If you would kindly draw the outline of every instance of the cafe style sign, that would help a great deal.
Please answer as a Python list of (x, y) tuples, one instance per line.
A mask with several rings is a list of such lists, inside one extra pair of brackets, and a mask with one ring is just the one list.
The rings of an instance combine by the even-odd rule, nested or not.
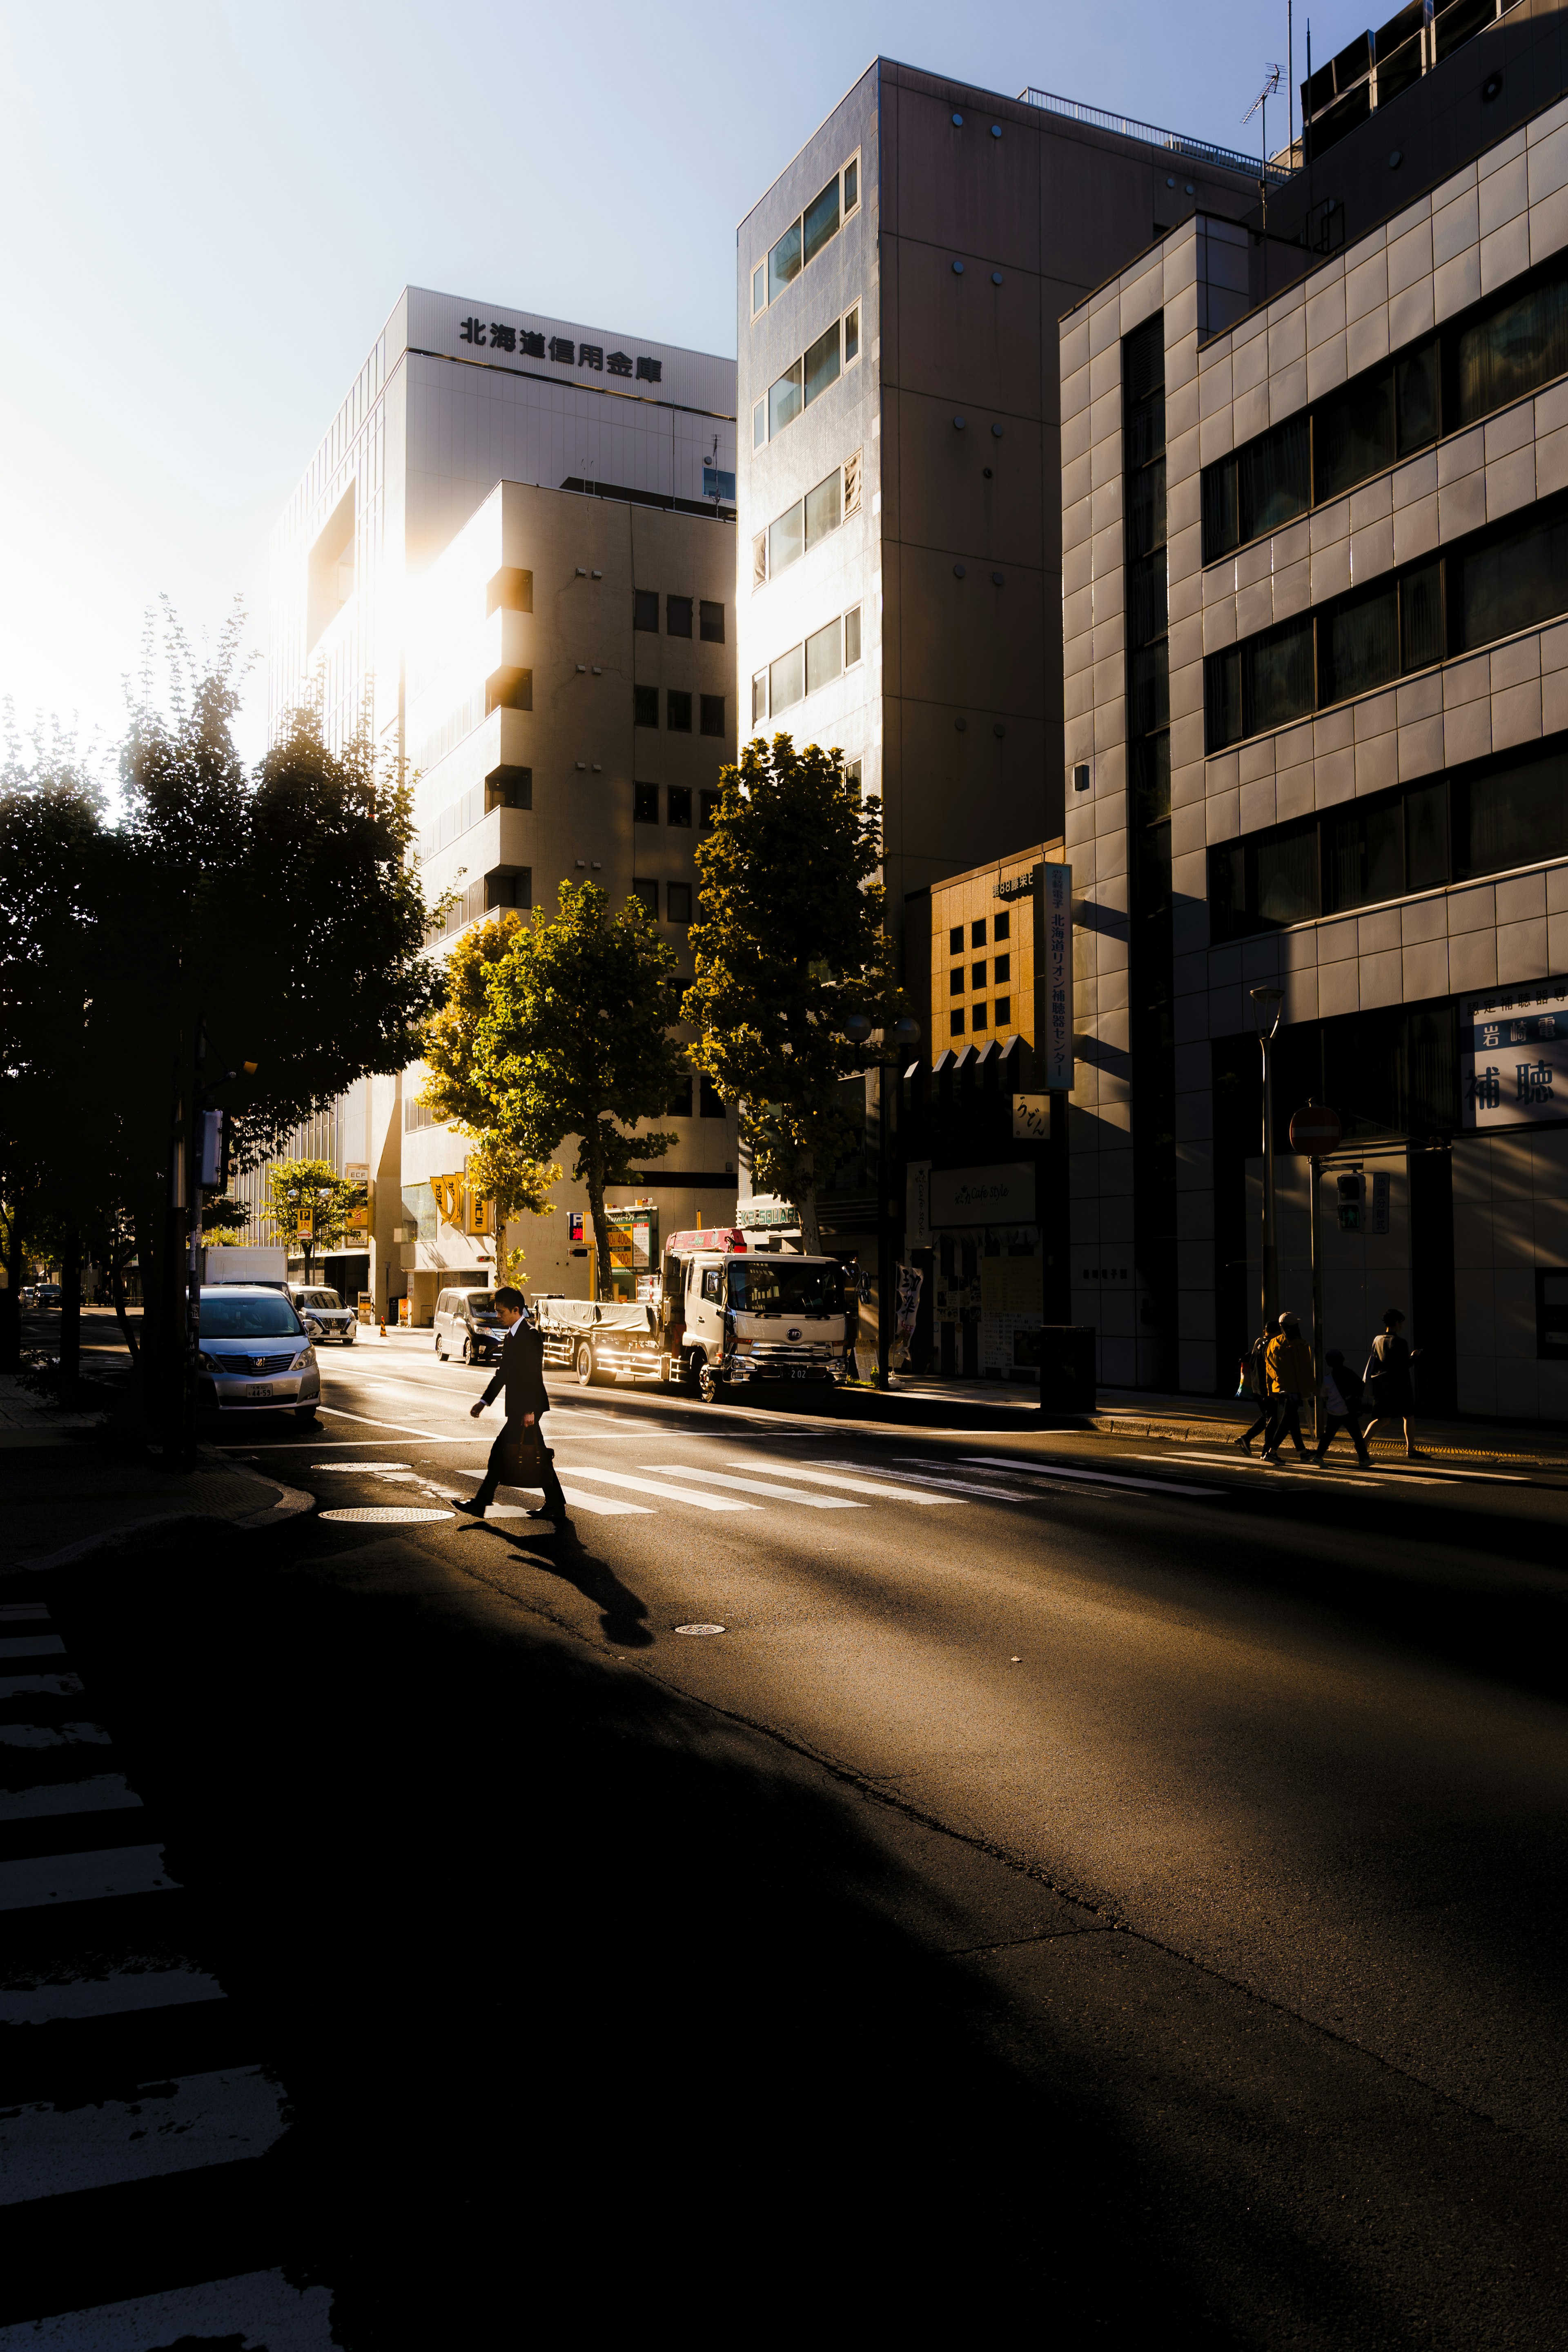
[(930, 1178), (930, 1223), (936, 1230), (974, 1225), (1032, 1224), (1037, 1219), (1036, 1172), (1034, 1163), (1006, 1163), (986, 1167), (931, 1171)]
[(1460, 1083), (1465, 1124), (1468, 1129), (1484, 1129), (1568, 1118), (1568, 980), (1558, 979), (1498, 990), (1462, 999), (1460, 1015)]

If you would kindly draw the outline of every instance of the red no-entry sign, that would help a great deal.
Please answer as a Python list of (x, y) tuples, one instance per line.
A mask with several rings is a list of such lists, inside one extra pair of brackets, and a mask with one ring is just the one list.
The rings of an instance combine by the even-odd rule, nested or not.
[(1289, 1139), (1292, 1150), (1300, 1154), (1320, 1155), (1336, 1149), (1342, 1140), (1342, 1123), (1337, 1111), (1325, 1107), (1312, 1105), (1298, 1110), (1292, 1117), (1289, 1127)]

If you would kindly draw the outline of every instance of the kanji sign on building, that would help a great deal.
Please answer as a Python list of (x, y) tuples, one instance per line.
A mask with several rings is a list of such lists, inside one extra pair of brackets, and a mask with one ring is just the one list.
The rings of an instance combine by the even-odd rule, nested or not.
[(548, 361), (559, 366), (608, 373), (648, 384), (662, 383), (662, 361), (648, 354), (633, 356), (618, 350), (606, 355), (602, 346), (530, 330), (471, 315), (458, 321), (458, 341), (472, 348)]
[(1046, 863), (1043, 867), (1043, 1028), (1040, 1041), (1044, 1087), (1048, 1091), (1070, 1092), (1074, 1084), (1073, 1012), (1072, 879), (1070, 865)]
[(1568, 981), (1553, 980), (1463, 999), (1460, 1021), (1460, 1081), (1466, 1127), (1485, 1129), (1568, 1118)]

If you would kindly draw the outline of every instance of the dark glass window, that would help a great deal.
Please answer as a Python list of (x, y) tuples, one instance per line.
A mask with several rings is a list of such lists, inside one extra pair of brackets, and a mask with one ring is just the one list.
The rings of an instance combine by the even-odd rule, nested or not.
[(1245, 732), (1242, 688), (1242, 647), (1233, 646), (1205, 660), (1205, 742), (1210, 754), (1241, 740)]
[(1408, 787), (1405, 793), (1406, 887), (1413, 892), (1445, 883), (1449, 875), (1448, 821), (1448, 794), (1447, 782), (1440, 778), (1434, 782)]
[(974, 989), (984, 989), (986, 983), (986, 966), (984, 961), (977, 961), (972, 966), (970, 986)]
[(658, 788), (657, 784), (646, 783), (634, 783), (634, 823), (658, 824)]
[(634, 630), (658, 633), (658, 593), (651, 590), (634, 589)]
[(1325, 706), (1377, 687), (1399, 674), (1400, 664), (1399, 598), (1394, 581), (1373, 591), (1338, 600), (1319, 619), (1319, 699)]
[(1459, 331), (1456, 361), (1458, 422), (1462, 425), (1494, 411), (1568, 370), (1568, 278), (1559, 277), (1503, 300), (1486, 317)]
[(1447, 649), (1444, 624), (1443, 560), (1435, 557), (1427, 563), (1405, 574), (1399, 583), (1400, 627), (1400, 666), (1406, 674), (1441, 661)]
[(1463, 553), (1458, 559), (1458, 650), (1469, 650), (1568, 610), (1568, 512), (1556, 501), (1550, 509), (1539, 509), (1525, 522), (1492, 536)]
[(971, 923), (971, 945), (976, 948), (984, 946), (986, 942), (986, 921), (983, 919)]
[(994, 1021), (997, 1027), (1008, 1026), (1011, 1022), (1010, 997), (1003, 996), (995, 999), (994, 1009)]
[(1310, 431), (1305, 410), (1205, 470), (1203, 478), (1204, 561), (1214, 561), (1256, 537), (1280, 528), (1307, 510), (1310, 501)]
[(692, 695), (687, 690), (667, 689), (667, 729), (671, 731), (691, 732), (692, 717)]
[(840, 334), (838, 321), (835, 322), (807, 348), (805, 357), (804, 402), (808, 404), (822, 394), (837, 379), (840, 370)]
[(1128, 661), (1129, 718), (1134, 735), (1148, 735), (1169, 723), (1169, 674), (1165, 644), (1163, 639), (1131, 653)]
[(837, 231), (840, 224), (839, 201), (839, 179), (836, 172), (833, 179), (805, 208), (804, 215), (804, 264), (808, 264)]
[(725, 697), (703, 694), (700, 699), (700, 732), (705, 736), (721, 738), (725, 732)]
[(1568, 751), (1558, 751), (1456, 781), (1453, 805), (1455, 878), (1468, 878), (1563, 855), (1568, 849)]
[(720, 809), (721, 794), (712, 791), (703, 791), (700, 797), (700, 824), (703, 829), (709, 829), (717, 820)]
[(1010, 936), (1010, 915), (1005, 911), (997, 914), (993, 919), (993, 939), (995, 943), (1008, 940)]
[(1314, 667), (1312, 629), (1310, 618), (1302, 616), (1262, 633), (1243, 650), (1248, 658), (1244, 672), (1247, 730), (1250, 734), (1277, 728), (1310, 711), (1313, 706)]
[(1130, 553), (1139, 558), (1164, 546), (1167, 538), (1166, 469), (1163, 463), (1151, 463), (1136, 471), (1128, 481), (1129, 515), (1128, 521)]
[(1327, 887), (1327, 912), (1331, 913), (1401, 896), (1405, 888), (1404, 812), (1398, 799), (1367, 805), (1352, 805), (1324, 819), (1324, 872)]
[[(1128, 626), (1131, 644), (1141, 647), (1164, 636), (1167, 627), (1167, 566), (1164, 547), (1130, 567), (1128, 581)], [(1143, 477), (1155, 472), (1163, 475), (1163, 465), (1145, 468)]]
[(689, 829), (692, 820), (692, 798), (690, 789), (683, 787), (670, 787), (667, 793), (668, 824)]
[(988, 1025), (988, 1006), (983, 1002), (976, 1002), (971, 1009), (971, 1025), (973, 1030), (977, 1031), (984, 1030)]
[(1385, 368), (1351, 382), (1317, 404), (1313, 418), (1314, 497), (1321, 503), (1395, 462), (1396, 447), (1393, 370)]
[(1256, 885), (1251, 896), (1253, 910), (1260, 925), (1277, 928), (1310, 919), (1319, 913), (1319, 865), (1316, 824), (1291, 829), (1256, 845)]
[(634, 724), (638, 727), (657, 728), (658, 724), (658, 692), (656, 686), (634, 686)]
[(961, 954), (963, 948), (963, 929), (962, 924), (950, 928), (950, 954)]
[(725, 644), (725, 606), (721, 601), (700, 600), (700, 635), (702, 642)]
[(667, 902), (668, 919), (670, 923), (684, 926), (689, 925), (691, 919), (691, 887), (689, 884), (671, 881), (667, 887)]
[(657, 880), (647, 879), (636, 879), (632, 885), (632, 897), (640, 902), (653, 919), (658, 920), (659, 910), (659, 886)]
[(693, 600), (688, 596), (668, 595), (666, 601), (666, 631), (672, 636), (690, 638), (692, 632)]
[(706, 1118), (724, 1118), (727, 1115), (724, 1102), (709, 1076), (703, 1076), (700, 1083), (700, 1117)]
[(1440, 427), (1439, 383), (1440, 380), (1440, 341), (1436, 337), (1398, 359), (1394, 365), (1397, 446), (1402, 457), (1436, 439)]
[(963, 995), (965, 992), (964, 969), (961, 963), (952, 967), (950, 971), (949, 982), (950, 995)]
[(994, 984), (998, 986), (1007, 983), (1010, 980), (1010, 955), (1000, 955), (994, 960)]
[(673, 1090), (667, 1108), (667, 1115), (689, 1118), (693, 1114), (693, 1083), (689, 1076), (678, 1083)]

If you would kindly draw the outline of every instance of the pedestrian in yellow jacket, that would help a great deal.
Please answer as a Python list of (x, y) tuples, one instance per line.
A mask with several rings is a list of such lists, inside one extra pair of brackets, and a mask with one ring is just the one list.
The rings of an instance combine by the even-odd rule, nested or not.
[(1289, 1309), (1279, 1314), (1276, 1334), (1269, 1339), (1266, 1351), (1266, 1374), (1274, 1406), (1273, 1418), (1261, 1452), (1264, 1461), (1278, 1462), (1280, 1441), (1289, 1434), (1300, 1459), (1307, 1459), (1300, 1423), (1300, 1406), (1314, 1393), (1314, 1373), (1310, 1350), (1302, 1339), (1299, 1319)]

